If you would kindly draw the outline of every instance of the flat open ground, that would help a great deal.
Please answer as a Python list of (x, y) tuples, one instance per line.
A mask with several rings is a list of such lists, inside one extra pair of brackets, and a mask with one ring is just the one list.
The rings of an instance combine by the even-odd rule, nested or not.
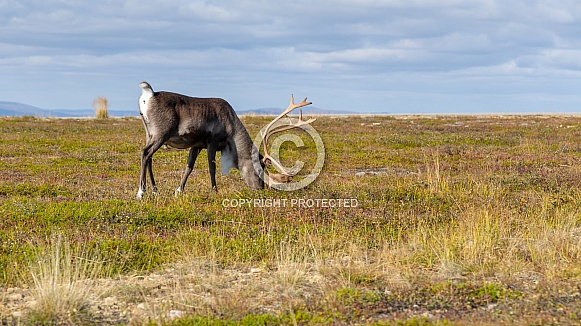
[[(0, 118), (0, 319), (3, 323), (120, 324), (204, 324), (212, 325), (327, 324), (406, 325), (445, 324), (578, 324), (581, 313), (581, 117), (531, 116), (417, 116), (321, 117), (313, 124), (324, 141), (327, 159), (320, 177), (307, 188), (290, 193), (275, 190), (249, 191), (237, 173), (218, 177), (218, 193), (211, 193), (205, 155), (201, 156), (182, 196), (174, 196), (188, 152), (162, 148), (153, 158), (159, 191), (157, 195), (146, 194), (143, 200), (136, 200), (140, 154), (145, 131), (137, 118), (95, 120), (16, 118)], [(304, 148), (283, 147), (286, 160), (303, 159), (312, 164), (312, 144), (307, 141)], [(252, 137), (269, 121), (267, 117), (247, 116), (242, 118)], [(294, 204), (344, 198), (357, 205), (335, 206)], [(232, 205), (242, 199), (258, 200), (259, 205)], [(272, 205), (275, 200), (289, 205)]]

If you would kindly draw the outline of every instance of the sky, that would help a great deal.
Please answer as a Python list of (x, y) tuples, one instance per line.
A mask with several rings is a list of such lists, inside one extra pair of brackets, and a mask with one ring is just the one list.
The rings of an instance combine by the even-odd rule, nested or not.
[(101, 96), (108, 98), (110, 110), (138, 110), (139, 82), (148, 81), (156, 91), (164, 90), (200, 97), (223, 97), (237, 110), (287, 106), (290, 93), (297, 98), (307, 97), (318, 108), (366, 113), (410, 114), (513, 113), (581, 113), (581, 2), (574, 0), (341, 0), (334, 1), (222, 0), (213, 1), (181, 0), (0, 0), (0, 101), (12, 101), (54, 110), (90, 109), (95, 98)]

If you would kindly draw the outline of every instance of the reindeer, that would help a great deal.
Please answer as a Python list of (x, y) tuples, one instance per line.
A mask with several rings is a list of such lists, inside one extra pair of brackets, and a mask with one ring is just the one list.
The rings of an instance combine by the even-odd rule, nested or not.
[[(175, 191), (176, 195), (184, 191), (186, 182), (191, 173), (197, 157), (202, 149), (207, 149), (210, 176), (212, 189), (217, 192), (216, 179), (216, 152), (221, 151), (221, 169), (223, 174), (228, 174), (232, 168), (240, 170), (242, 178), (251, 189), (256, 190), (263, 189), (265, 177), (270, 182), (291, 182), (293, 174), (284, 169), (281, 164), (268, 154), (266, 143), (272, 134), (311, 123), (316, 119), (302, 120), (302, 110), (298, 123), (274, 127), (275, 123), (294, 109), (312, 104), (305, 99), (296, 105), (292, 96), (290, 106), (263, 129), (264, 157), (253, 143), (246, 129), (229, 103), (221, 98), (198, 98), (170, 92), (154, 92), (150, 84), (144, 81), (139, 84), (142, 90), (139, 100), (139, 107), (146, 134), (146, 144), (141, 153), (140, 184), (137, 197), (142, 198), (146, 188), (146, 173), (149, 174), (153, 191), (157, 191), (152, 169), (152, 156), (163, 144), (180, 149), (189, 149), (187, 164), (180, 184)], [(283, 173), (264, 175), (265, 167), (271, 164)]]

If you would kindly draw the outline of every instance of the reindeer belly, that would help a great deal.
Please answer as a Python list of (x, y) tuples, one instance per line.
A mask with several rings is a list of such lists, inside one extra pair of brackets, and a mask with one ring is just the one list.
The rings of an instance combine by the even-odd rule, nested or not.
[(207, 146), (206, 142), (203, 140), (196, 140), (190, 139), (183, 137), (178, 137), (173, 137), (169, 139), (166, 143), (168, 145), (175, 148), (181, 149), (185, 149), (193, 147), (200, 148), (206, 148)]
[[(193, 147), (198, 148), (208, 148), (208, 142), (205, 137), (192, 137), (192, 135), (187, 135), (185, 136), (175, 136), (170, 138), (166, 143), (168, 145), (175, 148), (181, 149), (185, 149)], [(227, 141), (219, 141), (216, 149), (221, 152), (227, 145)]]

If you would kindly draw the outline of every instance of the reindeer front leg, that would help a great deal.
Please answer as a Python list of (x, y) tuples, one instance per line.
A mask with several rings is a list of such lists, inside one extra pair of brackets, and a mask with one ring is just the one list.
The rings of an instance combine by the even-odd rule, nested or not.
[(217, 191), (216, 178), (215, 173), (216, 175), (216, 157), (217, 145), (215, 142), (211, 142), (208, 146), (207, 151), (208, 149), (208, 158), (209, 170), (211, 181), (212, 189), (213, 191)]
[(190, 148), (187, 165), (183, 175), (182, 180), (175, 192), (175, 195), (177, 195), (184, 191), (186, 182), (188, 178), (191, 173), (198, 155), (200, 152), (202, 148), (197, 148), (194, 147)]

